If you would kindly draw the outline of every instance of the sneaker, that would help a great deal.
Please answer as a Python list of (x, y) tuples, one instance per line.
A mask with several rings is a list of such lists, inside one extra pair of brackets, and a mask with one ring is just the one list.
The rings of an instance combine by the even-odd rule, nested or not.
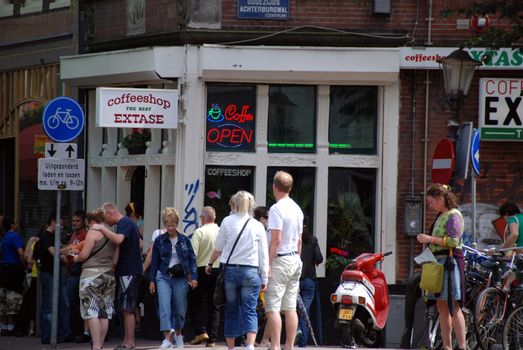
[(191, 345), (198, 345), (209, 339), (209, 337), (207, 333), (203, 333), (194, 337), (190, 342)]
[(160, 347), (161, 348), (173, 348), (173, 344), (167, 339), (164, 339), (161, 344)]
[(183, 337), (182, 335), (174, 335), (175, 347), (178, 348), (184, 348)]

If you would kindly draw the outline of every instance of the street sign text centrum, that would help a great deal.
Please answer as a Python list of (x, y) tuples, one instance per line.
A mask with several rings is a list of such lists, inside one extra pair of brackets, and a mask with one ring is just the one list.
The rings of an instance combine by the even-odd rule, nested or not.
[(523, 87), (523, 79), (511, 78), (481, 78), (479, 85), (479, 118), (478, 123), (481, 129), (481, 141), (523, 141), (523, 105), (522, 101)]

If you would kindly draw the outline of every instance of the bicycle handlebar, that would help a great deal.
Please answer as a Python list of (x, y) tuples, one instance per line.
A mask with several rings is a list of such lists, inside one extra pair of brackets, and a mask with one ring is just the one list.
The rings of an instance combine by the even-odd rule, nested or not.
[(502, 252), (514, 250), (523, 249), (523, 247), (519, 246), (520, 247), (503, 248), (494, 248), (495, 251)]
[(476, 254), (483, 256), (485, 256), (485, 253), (482, 252), (478, 250), (463, 244), (462, 247), (467, 250)]

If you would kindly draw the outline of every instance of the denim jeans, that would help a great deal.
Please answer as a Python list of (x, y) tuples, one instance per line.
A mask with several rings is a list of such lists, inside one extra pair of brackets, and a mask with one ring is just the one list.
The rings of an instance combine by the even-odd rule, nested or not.
[(158, 306), (160, 325), (160, 331), (168, 331), (171, 329), (180, 330), (184, 327), (187, 308), (187, 295), (189, 286), (188, 284), (187, 277), (183, 276), (177, 278), (173, 278), (158, 271), (156, 278), (156, 287), (158, 298)]
[[(316, 282), (313, 279), (308, 278), (300, 280), (300, 296), (309, 316), (309, 310), (315, 295)], [(305, 318), (300, 315), (299, 320), (298, 327), (302, 334), (298, 341), (298, 347), (306, 347), (310, 333)]]
[(258, 267), (230, 265), (226, 267), (224, 279), (225, 293), (226, 299), (224, 329), (224, 334), (226, 338), (234, 338), (247, 333), (256, 333), (258, 328), (258, 319), (256, 309), (261, 284), (261, 280)]
[[(53, 274), (43, 272), (39, 272), (39, 276), (41, 283), (41, 290), (42, 294), (41, 299), (41, 311), (40, 315), (41, 323), (41, 338), (42, 342), (49, 342), (51, 337), (52, 309), (53, 281)], [(57, 338), (57, 342), (63, 341), (66, 337), (70, 336), (69, 318), (67, 314), (68, 309), (67, 304), (66, 286), (62, 277), (59, 281), (58, 315)]]

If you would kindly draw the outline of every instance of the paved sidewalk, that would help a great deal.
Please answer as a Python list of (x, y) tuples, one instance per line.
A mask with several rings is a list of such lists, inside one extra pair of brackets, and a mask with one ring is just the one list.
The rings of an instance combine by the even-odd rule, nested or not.
[[(29, 336), (24, 337), (0, 337), (0, 350), (47, 350), (51, 349), (50, 345), (44, 345), (40, 344), (40, 338)], [(155, 340), (137, 339), (137, 343), (136, 350), (154, 349), (158, 349), (161, 342)], [(56, 349), (79, 350), (89, 350), (91, 346), (87, 343), (80, 344), (76, 343), (62, 343), (57, 345)], [(112, 349), (119, 344), (119, 341), (115, 339), (105, 343), (104, 349)], [(203, 349), (208, 350), (213, 348), (206, 348), (205, 345), (185, 345), (185, 348), (190, 350)], [(310, 349), (322, 350), (343, 349), (340, 347), (331, 346), (325, 347), (327, 346), (317, 347), (311, 346), (307, 348)], [(219, 350), (226, 350), (227, 348), (224, 343), (217, 343), (214, 349)], [(267, 350), (264, 348), (256, 348), (254, 349)]]

